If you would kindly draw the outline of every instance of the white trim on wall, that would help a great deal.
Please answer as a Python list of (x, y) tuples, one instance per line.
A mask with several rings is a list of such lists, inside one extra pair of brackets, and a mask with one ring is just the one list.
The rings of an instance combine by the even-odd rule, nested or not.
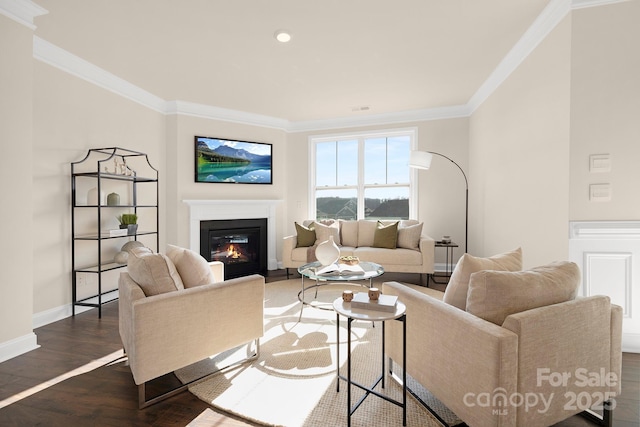
[(97, 86), (140, 104), (157, 112), (166, 113), (167, 105), (166, 101), (135, 85), (87, 61), (39, 37), (34, 35), (33, 40), (33, 57), (38, 60), (84, 80)]
[(0, 363), (38, 348), (40, 347), (37, 343), (37, 338), (34, 332), (29, 333), (11, 340), (0, 343)]
[(47, 14), (48, 11), (30, 0), (0, 0), (0, 14), (4, 15), (9, 18), (33, 30), (37, 29), (34, 23), (34, 19), (39, 16)]

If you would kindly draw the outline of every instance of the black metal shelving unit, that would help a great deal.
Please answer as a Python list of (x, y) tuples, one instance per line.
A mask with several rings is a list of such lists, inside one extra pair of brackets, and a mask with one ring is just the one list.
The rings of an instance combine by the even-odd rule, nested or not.
[[(153, 167), (145, 153), (117, 147), (90, 149), (82, 160), (71, 163), (71, 186), (72, 296), (72, 315), (75, 316), (77, 306), (98, 308), (98, 317), (101, 318), (103, 304), (117, 300), (117, 286), (106, 290), (103, 281), (104, 274), (114, 270), (125, 268), (126, 264), (115, 263), (113, 253), (105, 254), (104, 250), (114, 246), (142, 238), (155, 240), (155, 250), (159, 250), (159, 208), (158, 170)], [(109, 230), (114, 228), (106, 225), (109, 216), (114, 217), (116, 213), (145, 213), (147, 218), (155, 216), (155, 224), (150, 230), (141, 229), (132, 235), (120, 236), (111, 236)], [(128, 193), (124, 204), (107, 205), (100, 195), (114, 185), (125, 188)], [(96, 290), (88, 296), (78, 296), (78, 284), (80, 275), (96, 275)], [(97, 195), (97, 203), (79, 203), (78, 191), (87, 187), (94, 188)], [(98, 255), (87, 264), (86, 257), (82, 266), (77, 265), (79, 251), (92, 251)], [(141, 190), (145, 193), (144, 201), (138, 204)], [(80, 215), (85, 221), (79, 225)], [(87, 218), (93, 225), (87, 227)]]

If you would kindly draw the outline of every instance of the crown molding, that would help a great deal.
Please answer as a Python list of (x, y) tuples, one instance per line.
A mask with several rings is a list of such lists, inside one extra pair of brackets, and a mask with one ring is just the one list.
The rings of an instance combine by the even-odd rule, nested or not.
[(619, 3), (626, 2), (630, 0), (572, 0), (571, 9), (573, 10), (592, 7), (602, 6)]
[(290, 127), (290, 122), (286, 120), (269, 116), (212, 106), (184, 101), (177, 100), (175, 101), (166, 101), (165, 114), (174, 114), (239, 123), (277, 129), (286, 130)]
[(571, 10), (571, 0), (551, 0), (542, 12), (486, 80), (471, 98), (468, 103), (472, 113), (484, 103), (488, 98), (519, 66)]
[(471, 112), (467, 105), (452, 106), (426, 109), (411, 110), (399, 112), (377, 114), (355, 117), (350, 117), (292, 122), (287, 130), (292, 133), (299, 132), (318, 131), (342, 128), (349, 128), (380, 125), (399, 124), (420, 121), (425, 121), (469, 117)]
[(166, 109), (166, 101), (123, 79), (41, 38), (34, 36), (33, 41), (33, 57), (36, 59), (91, 83), (102, 88), (126, 98), (158, 112), (165, 113)]
[(34, 23), (34, 19), (39, 16), (47, 14), (48, 11), (30, 0), (0, 0), (0, 14), (4, 15), (13, 20), (33, 30), (37, 29)]
[[(34, 58), (160, 113), (181, 115), (232, 122), (277, 129), (292, 133), (347, 128), (396, 124), (423, 121), (470, 117), (489, 97), (518, 67), (561, 21), (572, 10), (625, 2), (630, 0), (551, 0), (542, 12), (482, 85), (465, 105), (461, 105), (387, 113), (302, 121), (289, 121), (285, 119), (178, 100), (166, 101), (123, 79), (118, 77), (75, 55), (36, 36), (33, 40), (33, 54)], [(24, 24), (33, 26), (32, 22), (34, 17), (48, 12), (29, 0), (0, 0), (0, 13), (7, 14), (8, 10)]]

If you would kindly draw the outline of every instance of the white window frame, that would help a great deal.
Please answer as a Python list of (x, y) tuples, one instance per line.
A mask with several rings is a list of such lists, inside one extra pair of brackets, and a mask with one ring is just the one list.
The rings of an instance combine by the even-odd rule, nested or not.
[[(308, 218), (316, 218), (316, 144), (318, 143), (357, 139), (359, 143), (358, 181), (357, 185), (358, 203), (357, 213), (358, 219), (365, 219), (360, 217), (364, 212), (364, 200), (361, 194), (364, 194), (364, 154), (361, 152), (363, 144), (360, 144), (361, 140), (373, 138), (385, 138), (399, 136), (408, 136), (410, 140), (410, 151), (415, 150), (417, 146), (418, 134), (418, 129), (414, 127), (409, 128), (360, 132), (342, 133), (327, 135), (313, 135), (308, 138), (308, 161), (309, 181)], [(418, 192), (417, 187), (417, 171), (414, 169), (409, 169), (409, 219), (417, 219), (418, 208), (417, 197)]]

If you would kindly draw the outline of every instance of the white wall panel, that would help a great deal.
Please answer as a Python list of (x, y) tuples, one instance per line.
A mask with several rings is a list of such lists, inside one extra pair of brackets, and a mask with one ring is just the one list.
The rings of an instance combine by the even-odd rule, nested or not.
[(624, 312), (623, 327), (623, 351), (640, 352), (640, 280), (640, 221), (577, 221), (570, 223), (569, 259), (580, 266), (582, 273), (582, 284), (580, 291), (581, 296), (608, 295), (613, 303), (621, 306)]

